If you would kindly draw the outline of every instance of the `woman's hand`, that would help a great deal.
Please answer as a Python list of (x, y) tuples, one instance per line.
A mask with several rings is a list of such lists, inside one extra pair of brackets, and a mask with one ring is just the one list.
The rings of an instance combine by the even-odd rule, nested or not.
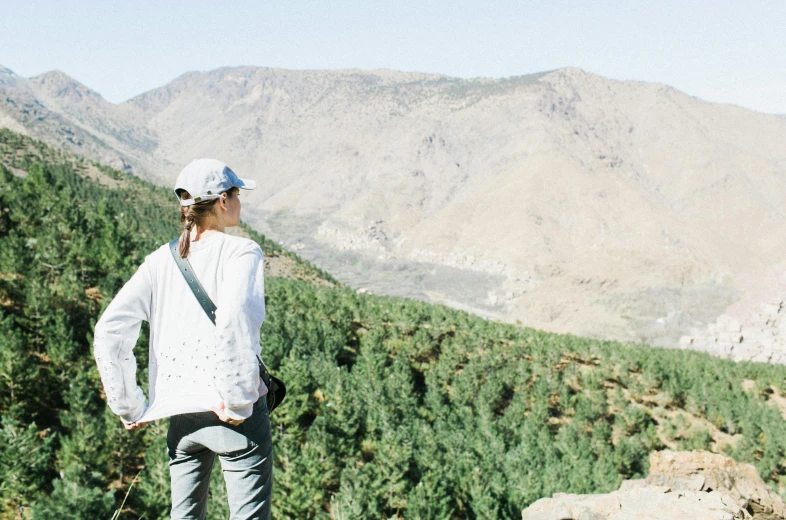
[(145, 422), (134, 422), (136, 423), (132, 423), (128, 424), (124, 423), (123, 424), (126, 430), (130, 431), (142, 428), (148, 424)]
[(225, 412), (225, 404), (222, 402), (219, 408), (211, 408), (221, 421), (233, 426), (240, 425), (245, 419), (233, 419), (227, 416)]

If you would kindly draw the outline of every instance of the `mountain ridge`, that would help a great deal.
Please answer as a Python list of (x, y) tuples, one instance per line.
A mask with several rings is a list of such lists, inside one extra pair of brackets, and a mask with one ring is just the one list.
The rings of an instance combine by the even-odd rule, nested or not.
[[(187, 78), (220, 72), (246, 69), (266, 71), (276, 71), (292, 73), (341, 74), (347, 75), (356, 74), (360, 75), (371, 74), (380, 76), (391, 75), (404, 75), (421, 76), (437, 79), (453, 80), (459, 82), (502, 82), (542, 76), (561, 71), (575, 71), (605, 79), (605, 77), (588, 71), (579, 67), (568, 66), (531, 73), (517, 74), (509, 76), (491, 77), (484, 76), (462, 77), (443, 74), (412, 71), (400, 71), (396, 69), (385, 68), (373, 69), (352, 68), (340, 69), (292, 69), (288, 68), (248, 65), (226, 66), (205, 70), (192, 70), (184, 72), (167, 83), (132, 96), (124, 101), (115, 102), (104, 99), (102, 94), (59, 69), (54, 69), (29, 77), (24, 77), (17, 74), (10, 68), (0, 64), (0, 74), (7, 74), (26, 80), (38, 80), (60, 76), (74, 87), (99, 97), (109, 104), (115, 106), (130, 104), (134, 100), (156, 91), (163, 89), (172, 84)], [(659, 86), (665, 89), (685, 94), (699, 102), (722, 106), (727, 106), (764, 115), (786, 118), (786, 114), (778, 114), (760, 111), (755, 109), (732, 103), (712, 101), (696, 96), (688, 94), (674, 87), (662, 82), (630, 79), (617, 79), (608, 81), (624, 84), (635, 84)]]

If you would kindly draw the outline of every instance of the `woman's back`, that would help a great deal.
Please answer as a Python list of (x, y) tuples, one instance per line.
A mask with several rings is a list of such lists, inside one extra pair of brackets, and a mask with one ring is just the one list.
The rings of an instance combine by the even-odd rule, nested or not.
[[(217, 232), (191, 244), (188, 259), (204, 289), (217, 307), (215, 326), (208, 318), (181, 274), (166, 243), (150, 255), (103, 313), (95, 329), (96, 358), (101, 369), (110, 407), (128, 422), (145, 422), (177, 414), (208, 411), (224, 403), (232, 416), (244, 418), (250, 416), (252, 404), (267, 391), (260, 381), (256, 356), (260, 354), (259, 331), (265, 317), (264, 296), (263, 255), (259, 245), (248, 239)], [(137, 338), (142, 319), (150, 322), (149, 404), (143, 415), (144, 397), (135, 382), (136, 364), (129, 338)]]

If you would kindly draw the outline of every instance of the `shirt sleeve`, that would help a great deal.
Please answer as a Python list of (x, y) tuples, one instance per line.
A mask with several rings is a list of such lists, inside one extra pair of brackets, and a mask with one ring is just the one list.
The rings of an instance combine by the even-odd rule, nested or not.
[(129, 424), (139, 419), (144, 413), (147, 406), (145, 394), (136, 382), (136, 373), (137, 367), (133, 349), (138, 339), (143, 319), (148, 322), (152, 303), (152, 279), (148, 262), (142, 264), (131, 278), (120, 290), (106, 309), (96, 324), (94, 335), (94, 354), (110, 409), (121, 418), (124, 423)]
[(238, 251), (225, 263), (223, 280), (218, 290), (217, 298), (216, 325), (217, 361), (215, 365), (214, 380), (215, 388), (223, 399), (227, 416), (234, 419), (246, 419), (252, 414), (254, 404), (260, 396), (260, 382), (258, 361), (260, 330), (265, 317), (264, 282), (264, 264), (262, 251), (258, 244), (252, 243)]

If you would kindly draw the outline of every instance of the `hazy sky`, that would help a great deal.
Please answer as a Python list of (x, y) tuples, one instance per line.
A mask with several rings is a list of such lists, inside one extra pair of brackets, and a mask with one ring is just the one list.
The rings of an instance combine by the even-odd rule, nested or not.
[(706, 100), (732, 103), (766, 112), (786, 114), (786, 1), (613, 0), (475, 1), (454, 0), (340, 1), (174, 1), (0, 0), (0, 63), (27, 77), (58, 68), (116, 103), (164, 84), (187, 71), (238, 65), (256, 65), (294, 69), (379, 68), (438, 73), (462, 77), (503, 77), (573, 66), (611, 78), (653, 81), (667, 84)]

